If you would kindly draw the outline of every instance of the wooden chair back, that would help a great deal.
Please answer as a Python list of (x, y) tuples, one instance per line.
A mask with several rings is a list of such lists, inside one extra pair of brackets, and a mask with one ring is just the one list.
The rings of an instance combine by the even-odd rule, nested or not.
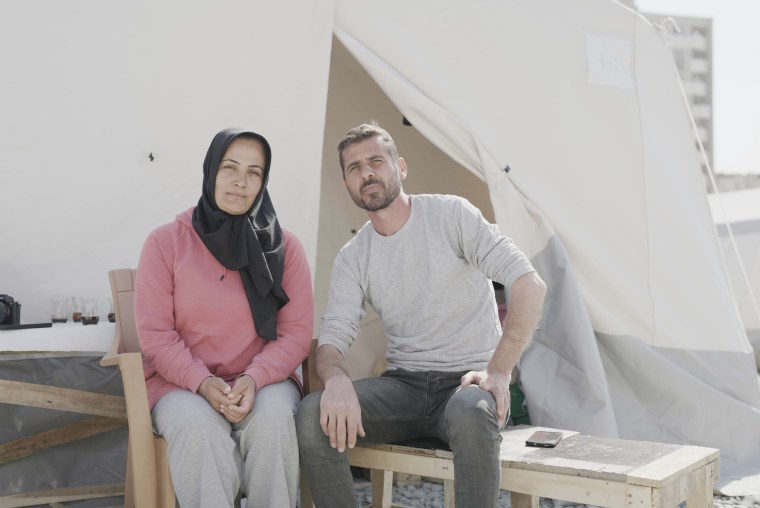
[(116, 331), (115, 342), (118, 348), (118, 353), (135, 352), (141, 352), (134, 317), (134, 284), (136, 277), (136, 270), (132, 269), (117, 269), (109, 272), (109, 276), (116, 319)]
[(167, 453), (167, 443), (163, 438), (154, 435), (151, 420), (144, 377), (141, 351), (138, 339), (134, 315), (134, 284), (136, 277), (136, 270), (127, 268), (109, 271), (109, 276), (116, 319), (116, 330), (114, 340), (110, 350), (101, 360), (101, 366), (118, 366), (122, 375), (129, 432), (128, 455), (125, 486), (125, 507), (175, 508), (175, 495), (169, 472)]

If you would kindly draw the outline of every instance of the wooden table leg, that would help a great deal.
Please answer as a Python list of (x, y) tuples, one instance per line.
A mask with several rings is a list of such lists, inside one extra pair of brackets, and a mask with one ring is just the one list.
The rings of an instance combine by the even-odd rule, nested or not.
[(371, 469), (372, 495), (372, 508), (390, 508), (392, 504), (393, 471), (375, 469)]
[(512, 508), (539, 508), (539, 497), (520, 493), (512, 492), (510, 493), (511, 499), (511, 504)]
[(455, 508), (455, 484), (454, 480), (444, 480), (444, 508)]
[(713, 470), (713, 464), (709, 464), (689, 474), (687, 479), (688, 485), (688, 495), (686, 501), (687, 508), (713, 508), (713, 485), (714, 481)]

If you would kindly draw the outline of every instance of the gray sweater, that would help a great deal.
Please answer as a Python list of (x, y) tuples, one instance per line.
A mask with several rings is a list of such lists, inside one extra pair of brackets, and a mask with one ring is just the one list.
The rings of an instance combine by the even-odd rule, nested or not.
[(485, 368), (501, 335), (501, 329), (491, 279), (500, 282), (508, 289), (519, 277), (534, 270), (527, 258), (511, 240), (500, 233), (498, 227), (487, 222), (476, 207), (463, 198), (446, 195), (411, 195), (411, 216), (401, 229), (390, 237), (377, 234), (369, 221), (341, 250), (335, 260), (331, 280), (328, 304), (320, 326), (319, 345), (332, 344), (344, 354), (358, 335), (360, 321), (365, 313), (365, 302), (370, 304), (382, 319), (389, 341), (386, 357), (389, 369), (455, 371), (478, 370)]

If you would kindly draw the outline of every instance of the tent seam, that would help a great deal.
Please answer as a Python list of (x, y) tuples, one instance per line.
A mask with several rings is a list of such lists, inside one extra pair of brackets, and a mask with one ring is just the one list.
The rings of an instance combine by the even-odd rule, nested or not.
[[(652, 266), (652, 244), (650, 236), (651, 232), (650, 227), (650, 207), (648, 189), (648, 177), (649, 166), (646, 155), (645, 141), (645, 135), (643, 126), (644, 122), (642, 117), (641, 98), (639, 91), (638, 72), (636, 72), (636, 85), (635, 90), (636, 100), (638, 104), (640, 137), (641, 142), (642, 164), (644, 170), (642, 173), (642, 181), (644, 192), (644, 219), (646, 231), (645, 239), (647, 256), (646, 261), (647, 287), (650, 299), (650, 308), (652, 323), (652, 328), (650, 342), (655, 343), (658, 328), (656, 311), (655, 296), (653, 289)], [(639, 53), (637, 48), (637, 44), (633, 43), (634, 61), (638, 70)], [(639, 36), (638, 25), (634, 17), (634, 39), (637, 40)]]

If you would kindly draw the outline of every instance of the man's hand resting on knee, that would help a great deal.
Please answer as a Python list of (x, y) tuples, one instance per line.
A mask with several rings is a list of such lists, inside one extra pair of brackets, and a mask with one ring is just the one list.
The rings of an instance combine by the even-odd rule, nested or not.
[(471, 371), (462, 376), (461, 385), (463, 387), (474, 385), (493, 394), (496, 402), (497, 421), (500, 429), (505, 424), (511, 401), (510, 398), (509, 386), (510, 376), (499, 372), (485, 370), (481, 371)]
[(360, 405), (352, 382), (345, 369), (343, 356), (337, 348), (331, 345), (326, 345), (318, 348), (316, 354), (316, 370), (325, 387), (320, 404), (320, 422), (322, 430), (329, 438), (331, 446), (341, 452), (345, 451), (346, 447), (352, 448), (356, 445), (357, 436), (364, 437), (365, 433), (362, 426)]
[(321, 411), (320, 422), (322, 429), (329, 438), (331, 446), (342, 453), (346, 448), (346, 444), (350, 449), (356, 445), (357, 435), (363, 437), (365, 436), (361, 420), (361, 409), (352, 382), (347, 375), (336, 375), (327, 380), (320, 404)]

